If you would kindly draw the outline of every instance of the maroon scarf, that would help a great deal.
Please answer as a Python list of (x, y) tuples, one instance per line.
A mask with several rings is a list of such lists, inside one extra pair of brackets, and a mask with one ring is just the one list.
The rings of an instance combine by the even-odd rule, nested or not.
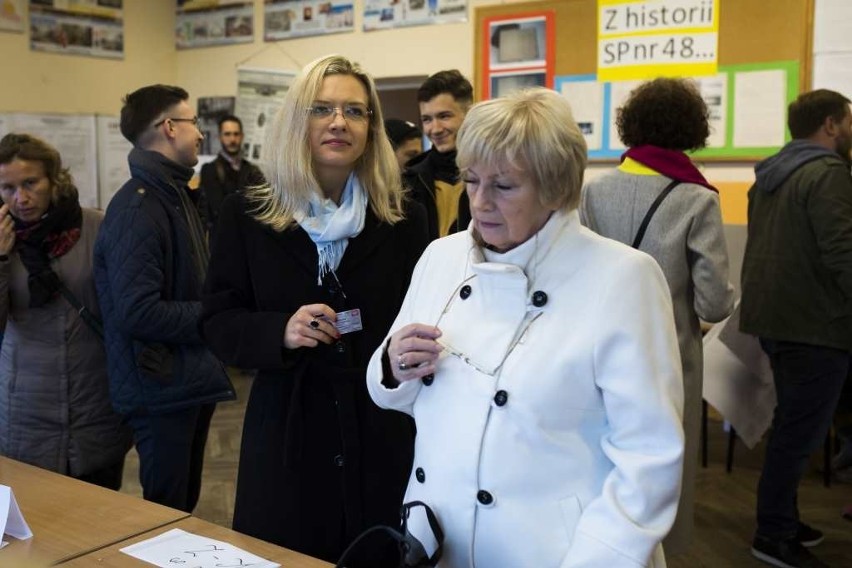
[(70, 194), (63, 197), (50, 207), (45, 215), (38, 222), (26, 224), (14, 218), (16, 238), (15, 248), (28, 273), (28, 286), (30, 294), (30, 307), (41, 307), (56, 296), (61, 286), (59, 279), (51, 267), (50, 260), (63, 256), (77, 243), (81, 235), (82, 211), (78, 200), (76, 188)]
[(717, 193), (717, 189), (708, 182), (683, 151), (671, 150), (651, 145), (641, 145), (628, 149), (621, 157), (622, 163), (625, 158), (629, 158), (650, 168), (664, 176), (682, 183), (690, 183), (703, 186)]

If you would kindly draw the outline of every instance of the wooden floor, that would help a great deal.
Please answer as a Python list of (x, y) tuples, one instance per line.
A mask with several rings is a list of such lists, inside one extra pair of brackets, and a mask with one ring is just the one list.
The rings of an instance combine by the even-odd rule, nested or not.
[[(709, 468), (699, 470), (696, 507), (696, 538), (689, 553), (667, 559), (669, 568), (699, 568), (756, 567), (767, 566), (751, 558), (749, 550), (754, 527), (755, 490), (763, 453), (762, 446), (750, 451), (739, 442), (735, 451), (734, 469), (730, 475), (725, 472), (726, 436), (719, 421), (710, 419)], [(243, 415), (251, 380), (249, 376), (233, 373), (232, 378), (238, 394), (238, 401), (219, 405), (213, 419), (207, 447), (202, 492), (195, 514), (203, 519), (230, 527)], [(827, 538), (812, 551), (832, 567), (852, 567), (852, 522), (841, 519), (840, 512), (845, 505), (852, 505), (852, 485), (835, 483), (828, 489), (823, 486), (822, 477), (816, 466), (820, 456), (816, 456), (813, 468), (800, 487), (799, 502), (802, 520), (824, 531)], [(134, 450), (130, 452), (125, 471), (123, 493), (142, 495), (138, 480), (138, 460)]]

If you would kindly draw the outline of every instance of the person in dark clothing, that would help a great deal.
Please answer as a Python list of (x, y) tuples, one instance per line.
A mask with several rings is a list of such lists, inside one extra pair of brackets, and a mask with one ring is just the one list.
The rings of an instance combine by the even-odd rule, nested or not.
[(821, 447), (827, 433), (849, 369), (852, 344), (852, 179), (849, 168), (852, 145), (852, 114), (849, 99), (838, 93), (822, 89), (800, 95), (789, 107), (788, 124), (793, 139), (775, 155), (756, 165), (756, 182), (749, 191), (748, 236), (742, 271), (741, 331), (757, 336), (772, 365), (777, 401), (757, 495), (757, 528), (751, 552), (758, 559), (777, 566), (812, 567), (826, 566), (807, 550), (823, 541), (822, 533), (800, 521), (797, 503), (797, 488), (812, 452)]
[[(228, 198), (223, 207), (204, 294), (203, 332), (212, 349), (229, 365), (258, 370), (245, 415), (233, 524), (234, 530), (333, 562), (360, 533), (376, 524), (398, 526), (400, 508), (413, 457), (414, 424), (404, 414), (378, 409), (367, 393), (365, 378), (368, 361), (386, 334), (405, 296), (414, 266), (428, 242), (424, 212), (418, 204), (404, 201), (397, 164), (383, 128), (379, 99), (373, 81), (359, 66), (340, 56), (329, 56), (309, 64), (286, 95), (265, 143), (268, 184)], [(375, 543), (383, 552), (354, 558), (347, 566), (398, 566), (394, 545)]]
[(242, 156), (243, 131), (241, 119), (233, 115), (226, 115), (218, 121), (218, 130), (221, 149), (215, 160), (201, 166), (198, 202), (199, 213), (209, 234), (214, 235), (222, 203), (227, 196), (242, 191), (247, 187), (263, 184), (263, 175), (257, 167)]
[(201, 290), (209, 259), (203, 227), (187, 190), (202, 138), (185, 89), (155, 84), (126, 95), (121, 113), (120, 131), (134, 146), (128, 157), (131, 177), (111, 200), (95, 244), (94, 261), (95, 283), (104, 321), (111, 398), (114, 409), (126, 417), (133, 431), (140, 462), (140, 476), (144, 499), (189, 512), (196, 506), (200, 491), (203, 456), (209, 424), (217, 402), (235, 398), (224, 368), (202, 342), (198, 322), (201, 311)]
[(401, 171), (405, 169), (406, 163), (422, 153), (422, 132), (414, 123), (404, 120), (391, 118), (384, 121), (385, 130), (391, 143)]
[(471, 219), (468, 199), (463, 187), (456, 162), (456, 135), (473, 100), (473, 89), (469, 81), (457, 70), (439, 71), (430, 77), (420, 87), (417, 94), (423, 130), (432, 143), (432, 148), (408, 162), (407, 168), (403, 173), (403, 183), (412, 192), (414, 199), (423, 205), (426, 210), (430, 238), (434, 239), (466, 229)]

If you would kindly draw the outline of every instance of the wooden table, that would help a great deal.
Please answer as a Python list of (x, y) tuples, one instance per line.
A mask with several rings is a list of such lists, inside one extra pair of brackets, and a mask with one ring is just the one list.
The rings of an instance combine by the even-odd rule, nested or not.
[(331, 564), (254, 538), (194, 517), (190, 517), (170, 524), (91, 553), (73, 559), (61, 564), (59, 568), (151, 568), (152, 565), (120, 552), (120, 549), (140, 541), (152, 538), (172, 529), (176, 528), (231, 544), (258, 556), (281, 564), (282, 568), (330, 568)]
[(7, 536), (10, 545), (0, 551), (0, 566), (25, 566), (19, 563), (9, 564), (12, 558), (25, 558), (28, 566), (56, 564), (117, 543), (162, 526), (189, 517), (187, 513), (106, 489), (0, 456), (0, 483), (11, 487), (22, 512), (34, 535), (31, 539), (20, 541)]

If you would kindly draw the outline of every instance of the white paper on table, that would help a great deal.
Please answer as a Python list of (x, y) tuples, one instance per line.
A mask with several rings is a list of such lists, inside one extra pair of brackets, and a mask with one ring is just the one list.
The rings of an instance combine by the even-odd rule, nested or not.
[[(0, 485), (0, 536), (7, 534), (18, 539), (23, 540), (31, 538), (33, 534), (25, 520), (14, 496), (12, 489), (8, 486)], [(1, 542), (0, 548), (5, 546), (8, 542)]]
[(737, 148), (760, 147), (779, 147), (783, 145), (786, 125), (786, 103), (787, 81), (786, 70), (768, 70), (734, 73), (734, 122), (733, 145)]
[(152, 538), (120, 549), (121, 552), (162, 568), (171, 568), (184, 565), (196, 568), (214, 568), (226, 566), (261, 568), (279, 568), (280, 564), (266, 560), (225, 542), (215, 540), (178, 529), (173, 529)]

